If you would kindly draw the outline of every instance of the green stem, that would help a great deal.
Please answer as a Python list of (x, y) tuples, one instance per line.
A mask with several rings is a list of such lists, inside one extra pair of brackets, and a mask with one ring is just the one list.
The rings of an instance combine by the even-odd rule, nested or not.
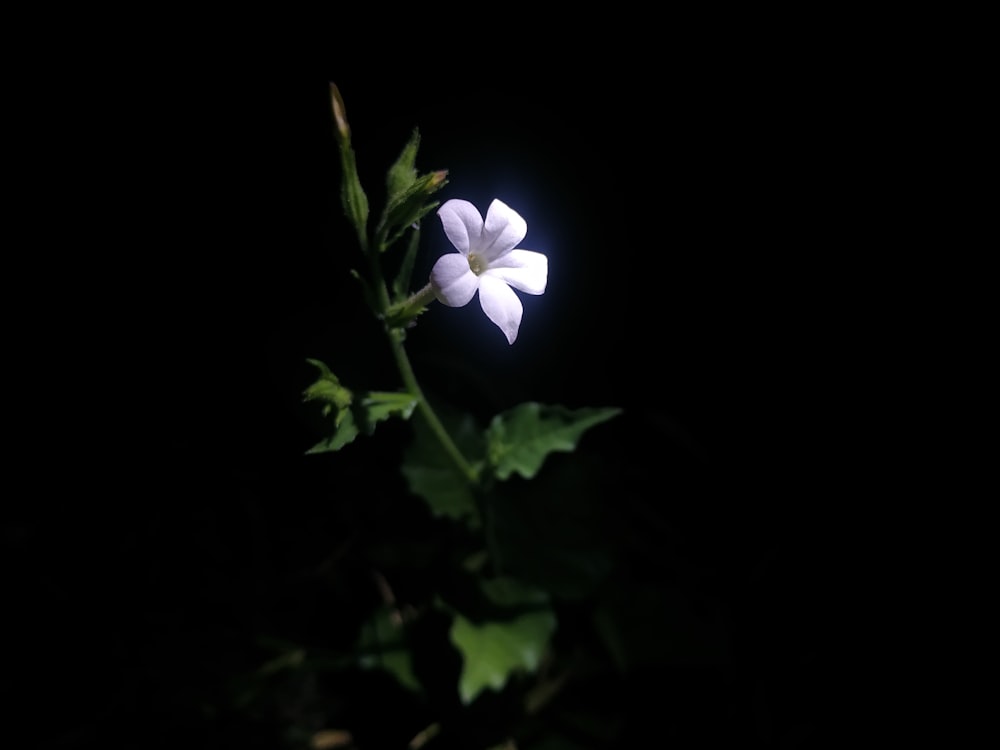
[[(421, 389), (403, 344), (405, 333), (397, 328), (388, 328), (387, 333), (395, 361), (405, 386), (410, 393), (417, 398), (417, 405), (435, 436), (454, 463), (471, 484), (478, 484), (478, 472), (465, 458), (440, 420)], [(391, 303), (387, 287), (375, 254), (369, 254), (375, 289), (380, 309), (384, 316)], [(429, 284), (408, 299), (406, 304), (425, 305), (434, 299), (433, 287)]]
[(403, 333), (397, 329), (391, 329), (389, 335), (394, 357), (404, 383), (408, 390), (418, 399), (418, 407), (435, 435), (448, 455), (471, 484), (478, 484), (478, 473), (462, 454), (425, 396), (417, 380), (402, 342)]

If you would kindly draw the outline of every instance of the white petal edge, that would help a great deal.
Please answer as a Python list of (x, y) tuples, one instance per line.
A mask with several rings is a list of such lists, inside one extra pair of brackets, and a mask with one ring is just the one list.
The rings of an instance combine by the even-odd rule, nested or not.
[(449, 253), (440, 257), (431, 270), (430, 279), (437, 299), (448, 306), (459, 307), (466, 305), (475, 294), (481, 280), (471, 271), (467, 258), (459, 253)]
[(527, 231), (526, 221), (515, 211), (499, 199), (494, 199), (488, 209), (479, 246), (473, 245), (472, 250), (479, 253), (490, 262), (510, 251), (525, 238)]
[(450, 199), (439, 208), (437, 213), (441, 220), (445, 234), (459, 252), (466, 255), (471, 251), (475, 251), (480, 243), (483, 232), (484, 222), (482, 217), (478, 210), (471, 202), (460, 199)]
[(483, 275), (501, 279), (518, 290), (533, 295), (542, 295), (546, 289), (548, 267), (547, 256), (538, 252), (520, 249), (516, 249), (496, 260)]
[(501, 329), (507, 339), (509, 344), (513, 344), (517, 336), (523, 312), (523, 305), (515, 293), (506, 283), (499, 279), (484, 275), (479, 277), (479, 294), (481, 307), (489, 319)]

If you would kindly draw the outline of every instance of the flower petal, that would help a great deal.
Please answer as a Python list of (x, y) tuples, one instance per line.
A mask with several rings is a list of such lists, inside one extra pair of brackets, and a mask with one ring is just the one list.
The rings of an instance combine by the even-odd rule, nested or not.
[(522, 303), (512, 289), (500, 279), (484, 275), (479, 277), (479, 294), (481, 307), (488, 318), (500, 328), (506, 337), (509, 344), (513, 344), (517, 336), (523, 311)]
[(459, 199), (452, 199), (447, 201), (438, 209), (437, 213), (441, 220), (446, 235), (458, 251), (464, 255), (477, 248), (483, 231), (484, 223), (481, 215), (476, 207), (470, 202)]
[(547, 256), (538, 252), (520, 249), (515, 249), (494, 261), (483, 275), (501, 279), (516, 289), (529, 294), (536, 295), (543, 294), (546, 288), (548, 267)]
[(480, 280), (471, 270), (467, 258), (459, 253), (448, 253), (439, 258), (431, 270), (430, 279), (436, 295), (441, 302), (449, 306), (458, 307), (464, 306), (471, 300), (479, 286)]
[(477, 245), (473, 242), (472, 251), (482, 255), (489, 263), (507, 253), (523, 240), (527, 232), (527, 225), (525, 220), (515, 211), (498, 199), (494, 199), (488, 209), (480, 243)]

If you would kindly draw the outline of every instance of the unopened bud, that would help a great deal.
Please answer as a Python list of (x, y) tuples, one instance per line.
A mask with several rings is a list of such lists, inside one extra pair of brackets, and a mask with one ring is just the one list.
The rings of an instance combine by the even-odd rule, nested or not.
[(346, 112), (342, 98), (336, 84), (330, 82), (330, 88), (333, 113), (340, 138), (347, 142), (350, 138), (350, 130), (346, 116)]

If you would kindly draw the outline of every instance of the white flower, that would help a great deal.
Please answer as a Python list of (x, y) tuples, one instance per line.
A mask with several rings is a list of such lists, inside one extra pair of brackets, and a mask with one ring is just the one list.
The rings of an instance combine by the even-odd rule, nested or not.
[(445, 233), (458, 252), (444, 255), (434, 265), (430, 277), (436, 297), (444, 304), (455, 307), (465, 306), (478, 291), (481, 306), (487, 317), (501, 329), (511, 345), (516, 339), (523, 312), (522, 303), (511, 287), (532, 295), (541, 295), (546, 289), (548, 264), (546, 255), (538, 252), (513, 248), (526, 237), (527, 224), (519, 214), (497, 198), (491, 202), (485, 221), (473, 204), (465, 200), (453, 199), (444, 203), (438, 210)]

